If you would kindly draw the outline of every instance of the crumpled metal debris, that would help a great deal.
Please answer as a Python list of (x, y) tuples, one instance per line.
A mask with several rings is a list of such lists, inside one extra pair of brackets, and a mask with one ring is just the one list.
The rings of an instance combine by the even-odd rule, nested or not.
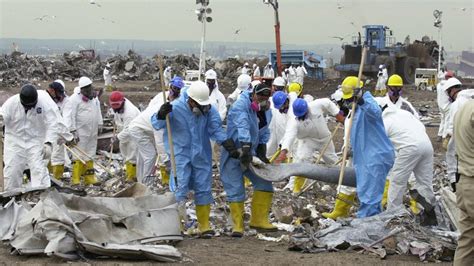
[[(137, 197), (118, 198), (96, 197), (81, 197), (69, 194), (60, 193), (53, 189), (43, 192), (40, 201), (30, 210), (20, 206), (12, 201), (0, 209), (1, 231), (4, 240), (8, 240), (15, 253), (28, 255), (37, 254), (45, 254), (66, 259), (79, 259), (79, 250), (85, 250), (98, 255), (108, 255), (113, 257), (141, 259), (146, 258), (162, 261), (178, 261), (181, 257), (180, 252), (171, 246), (158, 246), (153, 244), (158, 242), (182, 240), (176, 201), (172, 193), (161, 195), (148, 195)], [(12, 235), (11, 228), (16, 228)]]
[[(419, 225), (411, 214), (404, 207), (399, 208), (387, 211), (375, 216), (365, 218), (345, 219), (336, 221), (328, 220), (326, 227), (320, 225), (312, 226), (305, 224), (297, 228), (290, 237), (290, 249), (308, 252), (320, 252), (333, 250), (360, 249), (377, 254), (379, 256), (384, 257), (387, 251), (383, 250), (392, 248), (397, 254), (411, 254), (416, 255), (423, 261), (451, 260), (454, 254), (457, 239), (456, 234), (435, 228), (423, 227)], [(386, 244), (383, 242), (391, 237), (395, 241), (395, 245)]]

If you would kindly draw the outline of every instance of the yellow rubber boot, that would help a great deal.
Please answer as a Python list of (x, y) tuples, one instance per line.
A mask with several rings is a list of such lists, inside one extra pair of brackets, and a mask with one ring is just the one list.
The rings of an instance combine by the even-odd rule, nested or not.
[(136, 164), (132, 163), (127, 161), (125, 165), (126, 179), (127, 181), (131, 181), (132, 182), (136, 181)]
[(64, 172), (64, 165), (54, 165), (56, 166), (52, 166), (52, 173), (54, 178), (58, 180), (61, 180), (63, 176)]
[(298, 176), (295, 176), (293, 191), (293, 193), (300, 193), (305, 183), (306, 179), (306, 178)]
[(251, 206), (251, 215), (250, 224), (249, 224), (251, 228), (257, 229), (257, 231), (264, 231), (268, 232), (277, 231), (277, 228), (270, 223), (268, 218), (270, 210), (272, 203), (273, 192), (258, 191), (254, 191)]
[(416, 215), (420, 213), (420, 211), (417, 205), (417, 201), (414, 199), (410, 197), (410, 200), (409, 204), (410, 202), (409, 206), (410, 204), (410, 209), (412, 212), (412, 213)]
[(198, 224), (198, 228), (201, 234), (201, 238), (211, 238), (216, 233), (211, 229), (209, 220), (210, 212), (210, 206), (209, 204), (207, 205), (196, 205), (196, 213)]
[(233, 224), (232, 235), (232, 237), (242, 237), (244, 232), (244, 203), (242, 202), (231, 202), (229, 205)]
[(96, 179), (95, 174), (93, 163), (93, 161), (91, 160), (86, 162), (86, 170), (84, 176), (84, 184), (87, 185), (94, 185), (98, 183)]
[(335, 202), (335, 206), (333, 211), (330, 213), (322, 213), (322, 217), (329, 218), (335, 220), (338, 218), (345, 218), (349, 216), (349, 212), (351, 205), (339, 199), (339, 198), (352, 202), (355, 200), (355, 194), (352, 194), (348, 195), (343, 193), (339, 193), (337, 198)]
[(74, 185), (79, 185), (81, 182), (81, 177), (84, 172), (85, 168), (85, 166), (81, 161), (77, 160), (73, 162), (72, 163), (72, 173), (71, 184)]
[(166, 169), (166, 166), (164, 165), (163, 165), (159, 166), (159, 167), (161, 179), (163, 185), (168, 185), (169, 183), (170, 176), (169, 175)]
[(388, 195), (389, 185), (390, 181), (387, 179), (385, 184), (384, 191), (381, 203), (383, 208), (387, 208), (386, 207), (388, 200)]
[(244, 177), (244, 186), (247, 187), (251, 186), (251, 182), (250, 179), (245, 176)]

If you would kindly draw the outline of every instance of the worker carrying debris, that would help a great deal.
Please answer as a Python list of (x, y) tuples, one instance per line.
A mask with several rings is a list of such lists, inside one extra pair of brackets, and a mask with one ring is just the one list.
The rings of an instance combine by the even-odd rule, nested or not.
[[(288, 152), (292, 150), (293, 145), (295, 144), (294, 153), (294, 162), (311, 162), (315, 151), (322, 152), (324, 146), (329, 142), (329, 145), (322, 156), (322, 158), (327, 165), (333, 165), (338, 159), (336, 154), (334, 145), (331, 138), (331, 133), (328, 128), (326, 120), (327, 115), (334, 116), (341, 124), (344, 120), (344, 116), (340, 114), (337, 105), (327, 98), (317, 99), (308, 103), (305, 99), (297, 98), (292, 104), (292, 113), (294, 116), (289, 117), (284, 136), (281, 142), (281, 153), (275, 162), (280, 163), (287, 159)], [(303, 187), (306, 179), (303, 177), (295, 177), (293, 189), (293, 193), (299, 193)]]
[(58, 122), (61, 118), (56, 105), (48, 95), (39, 96), (36, 87), (30, 83), (22, 87), (20, 93), (9, 98), (3, 105), (1, 109), (1, 114), (3, 117), (5, 129), (4, 148), (4, 173), (5, 191), (21, 188), (23, 180), (23, 171), (29, 168), (31, 173), (31, 187), (50, 187), (50, 177), (46, 166), (51, 157), (52, 149), (52, 144), (57, 142), (59, 133)]
[(415, 188), (425, 200), (429, 204), (433, 205), (435, 201), (432, 182), (433, 180), (433, 148), (430, 139), (426, 132), (424, 125), (409, 112), (392, 106), (386, 105), (382, 107), (382, 114), (385, 130), (396, 151), (396, 155), (394, 164), (390, 174), (387, 209), (394, 209), (403, 205), (403, 198), (407, 191), (407, 187), (409, 176), (413, 173), (416, 181)]
[[(244, 204), (245, 198), (244, 175), (250, 179), (254, 188), (251, 213), (250, 226), (258, 230), (269, 231), (275, 231), (277, 230), (269, 221), (268, 217), (272, 203), (273, 191), (273, 187), (271, 182), (261, 179), (247, 169), (255, 154), (263, 163), (269, 163), (266, 154), (266, 143), (268, 142), (270, 134), (268, 126), (271, 120), (271, 113), (268, 99), (271, 95), (271, 90), (265, 83), (261, 83), (253, 87), (253, 91), (244, 91), (230, 109), (227, 119), (227, 137), (235, 143), (236, 148), (230, 147), (222, 149), (220, 167), (221, 177), (229, 204), (233, 223), (232, 236), (237, 237), (242, 237), (244, 230)], [(237, 148), (242, 150), (239, 155)]]
[(77, 143), (77, 147), (87, 155), (87, 160), (85, 165), (75, 154), (73, 157), (72, 176), (71, 183), (78, 186), (81, 182), (81, 177), (84, 177), (84, 185), (93, 185), (98, 183), (95, 174), (93, 158), (96, 154), (98, 135), (102, 129), (103, 121), (100, 107), (100, 103), (96, 96), (92, 81), (89, 77), (80, 77), (78, 84), (79, 93), (74, 93), (65, 104), (63, 114), (66, 125), (71, 133), (74, 137), (74, 142)]
[(395, 74), (389, 77), (387, 84), (388, 92), (387, 96), (382, 97), (378, 97), (374, 99), (382, 106), (388, 105), (389, 106), (395, 105), (396, 107), (409, 112), (413, 115), (419, 120), (420, 117), (417, 111), (409, 101), (402, 97), (403, 89), (404, 84), (402, 79), (399, 75)]
[(119, 140), (120, 150), (125, 163), (126, 181), (136, 181), (136, 168), (137, 146), (133, 141), (130, 133), (129, 126), (133, 119), (140, 115), (140, 111), (132, 102), (125, 98), (124, 94), (119, 91), (113, 91), (109, 97), (109, 103), (114, 113), (114, 124), (115, 130), (114, 135), (111, 140), (111, 144), (112, 146), (117, 138)]
[(458, 110), (454, 118), (454, 138), (456, 139), (455, 146), (457, 157), (458, 167), (457, 171), (458, 179), (458, 188), (456, 192), (457, 200), (457, 205), (459, 209), (459, 227), (460, 235), (458, 241), (458, 245), (455, 253), (454, 262), (454, 266), (469, 265), (474, 265), (474, 232), (473, 228), (474, 224), (474, 149), (474, 100), (467, 100)]
[(379, 70), (377, 74), (378, 79), (376, 84), (374, 96), (380, 97), (384, 97), (385, 96), (387, 91), (386, 88), (386, 83), (388, 79), (388, 74), (386, 66), (384, 64), (380, 64), (382, 65), (379, 65)]
[[(385, 132), (382, 117), (382, 111), (370, 93), (359, 89), (363, 87), (363, 82), (358, 83), (358, 78), (354, 76), (349, 76), (344, 79), (341, 85), (344, 105), (349, 106), (355, 102), (356, 106), (355, 113), (349, 112), (349, 108), (345, 108), (347, 113), (345, 122), (346, 130), (348, 130), (349, 119), (354, 115), (350, 137), (350, 144), (352, 149), (353, 163), (356, 172), (357, 180), (357, 192), (360, 204), (359, 210), (357, 214), (358, 217), (367, 217), (375, 215), (382, 211), (381, 203), (387, 174), (392, 167), (394, 162), (394, 150), (392, 145)], [(335, 218), (347, 215), (350, 206), (345, 202), (337, 198), (333, 212), (327, 215), (335, 219)], [(353, 200), (355, 196), (343, 193), (341, 188), (338, 198)], [(344, 145), (349, 145), (346, 139)]]
[(107, 63), (104, 69), (103, 74), (104, 82), (104, 86), (107, 91), (111, 91), (112, 89), (112, 82), (111, 65), (108, 63)]
[(284, 136), (286, 131), (289, 114), (288, 114), (290, 107), (290, 101), (289, 97), (287, 93), (283, 91), (276, 91), (272, 97), (272, 103), (271, 107), (272, 117), (269, 127), (270, 132), (270, 136), (269, 140), (267, 144), (267, 157), (271, 157), (281, 151), (280, 144)]
[[(217, 144), (222, 144), (232, 150), (236, 149), (231, 140), (226, 140), (226, 136), (222, 127), (222, 123), (218, 113), (214, 106), (212, 106), (209, 97), (209, 89), (205, 83), (200, 81), (196, 81), (184, 92), (178, 100), (164, 103), (156, 114), (151, 117), (152, 124), (155, 130), (159, 130), (163, 129), (166, 136), (168, 129), (166, 123), (166, 117), (169, 117), (170, 130), (173, 134), (173, 143), (175, 152), (176, 170), (173, 174), (177, 179), (177, 185), (176, 198), (178, 202), (182, 202), (186, 201), (190, 190), (194, 190), (194, 197), (199, 230), (203, 238), (213, 237), (214, 233), (209, 223), (210, 208), (210, 204), (213, 203), (212, 190), (212, 160), (210, 139), (214, 140)], [(169, 146), (168, 139), (165, 137), (165, 147), (169, 152)]]
[(264, 71), (263, 76), (265, 78), (273, 78), (271, 79), (275, 78), (275, 76), (273, 68), (271, 62), (270, 62), (264, 67)]
[(470, 99), (474, 98), (474, 89), (462, 90), (462, 83), (456, 78), (449, 78), (444, 84), (444, 91), (449, 97), (450, 102), (452, 102), (450, 109), (450, 115), (449, 113), (450, 120), (447, 126), (446, 134), (446, 138), (443, 142), (443, 148), (447, 149), (446, 155), (447, 171), (447, 175), (448, 179), (451, 183), (452, 188), (455, 193), (456, 190), (456, 185), (457, 179), (456, 175), (457, 171), (457, 165), (455, 143), (455, 139), (453, 135), (454, 129), (454, 122), (455, 116), (458, 110)]

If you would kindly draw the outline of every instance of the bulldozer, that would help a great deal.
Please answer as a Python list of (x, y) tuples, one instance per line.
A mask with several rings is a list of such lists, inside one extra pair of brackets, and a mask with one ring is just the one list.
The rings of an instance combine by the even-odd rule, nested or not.
[(393, 74), (399, 74), (403, 79), (406, 84), (413, 84), (415, 80), (415, 73), (417, 68), (436, 68), (438, 64), (438, 60), (439, 46), (436, 41), (432, 41), (429, 37), (424, 36), (421, 41), (417, 40), (411, 43), (408, 35), (403, 43), (395, 42), (392, 31), (389, 27), (382, 25), (363, 25), (364, 35), (359, 32), (358, 36), (353, 37), (351, 44), (343, 44), (342, 48), (344, 53), (340, 63), (335, 66), (335, 70), (339, 71), (343, 76), (352, 75), (357, 75), (361, 59), (361, 51), (364, 44), (369, 48), (362, 73), (366, 76), (376, 78), (379, 69), (379, 65), (385, 65), (389, 76)]

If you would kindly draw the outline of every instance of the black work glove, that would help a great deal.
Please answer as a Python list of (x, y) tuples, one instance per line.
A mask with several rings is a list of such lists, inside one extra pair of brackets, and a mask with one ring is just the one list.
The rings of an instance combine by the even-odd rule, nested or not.
[(257, 146), (256, 153), (257, 157), (263, 162), (267, 164), (271, 163), (270, 162), (266, 156), (266, 152), (267, 148), (266, 149), (266, 144), (260, 144)]
[(227, 152), (229, 152), (230, 157), (235, 159), (239, 159), (240, 155), (240, 153), (237, 149), (233, 140), (234, 139), (228, 139), (222, 143), (222, 145)]
[(453, 192), (456, 192), (456, 182), (452, 182), (451, 185), (451, 189), (452, 187)]
[(172, 112), (172, 106), (170, 102), (165, 102), (160, 108), (156, 115), (157, 119), (160, 120), (165, 120), (168, 113)]
[(249, 165), (252, 161), (252, 156), (253, 158), (251, 151), (251, 143), (242, 143), (242, 152), (240, 156), (240, 161), (243, 166), (248, 167)]

